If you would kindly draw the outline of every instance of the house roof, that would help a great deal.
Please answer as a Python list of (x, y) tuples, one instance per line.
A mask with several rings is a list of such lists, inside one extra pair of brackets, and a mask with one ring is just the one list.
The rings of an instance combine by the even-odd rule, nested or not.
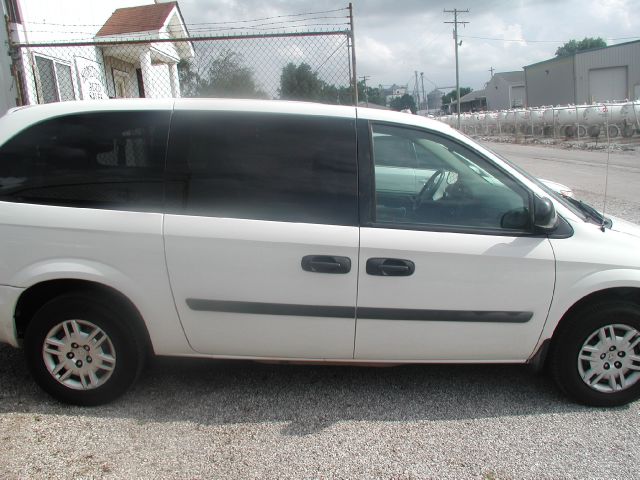
[[(473, 91), (465, 95), (460, 98), (460, 102), (463, 103), (469, 102), (483, 98), (486, 98), (486, 93), (485, 89), (483, 89), (479, 90)], [(456, 100), (455, 100), (450, 103), (456, 103)]]
[(101, 28), (96, 35), (98, 37), (159, 30), (163, 27), (168, 18), (177, 7), (177, 2), (163, 3), (116, 9), (111, 16)]
[(493, 76), (498, 76), (508, 83), (513, 84), (517, 84), (522, 83), (523, 85), (525, 80), (524, 77), (524, 71), (512, 71), (508, 72), (498, 72)]

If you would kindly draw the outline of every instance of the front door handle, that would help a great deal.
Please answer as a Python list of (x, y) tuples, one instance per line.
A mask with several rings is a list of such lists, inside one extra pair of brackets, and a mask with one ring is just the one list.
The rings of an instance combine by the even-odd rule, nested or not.
[(390, 258), (371, 258), (367, 260), (366, 267), (367, 274), (379, 276), (409, 276), (413, 274), (415, 270), (415, 263), (409, 260)]
[(320, 273), (343, 274), (349, 273), (351, 268), (351, 262), (350, 258), (341, 256), (313, 255), (308, 255), (303, 257), (301, 263), (302, 269), (309, 272)]

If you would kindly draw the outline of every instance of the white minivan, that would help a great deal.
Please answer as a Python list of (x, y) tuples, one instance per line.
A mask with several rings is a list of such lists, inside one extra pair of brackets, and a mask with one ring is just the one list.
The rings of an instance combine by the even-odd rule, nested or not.
[(640, 228), (622, 220), (606, 218), (588, 205), (562, 196), (445, 124), (415, 116), (371, 109), (273, 101), (165, 99), (68, 102), (15, 109), (0, 119), (0, 341), (24, 348), (31, 373), (41, 387), (59, 400), (84, 405), (105, 403), (124, 392), (140, 374), (146, 355), (155, 355), (307, 362), (381, 363), (528, 363), (549, 369), (563, 392), (588, 405), (617, 406), (640, 398)]

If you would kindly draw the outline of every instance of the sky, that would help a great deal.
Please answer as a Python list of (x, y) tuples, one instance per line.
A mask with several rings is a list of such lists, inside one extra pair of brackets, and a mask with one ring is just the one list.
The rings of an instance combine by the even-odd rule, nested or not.
[[(460, 84), (480, 90), (490, 78), (490, 67), (497, 72), (521, 70), (523, 66), (552, 58), (557, 47), (569, 40), (601, 36), (609, 45), (639, 39), (640, 32), (634, 22), (640, 5), (638, 0), (423, 0), (354, 0), (355, 41), (357, 60), (357, 74), (369, 76), (368, 84), (372, 86), (398, 84), (413, 88), (415, 71), (424, 72), (425, 90), (431, 91), (436, 86), (446, 91), (455, 84), (455, 62), (452, 26), (442, 22), (453, 20), (453, 14), (442, 11), (455, 8), (470, 11), (459, 15), (459, 19), (470, 23), (458, 28), (462, 44), (459, 48)], [(335, 9), (348, 6), (348, 1), (335, 0), (178, 0), (186, 23), (238, 21)]]

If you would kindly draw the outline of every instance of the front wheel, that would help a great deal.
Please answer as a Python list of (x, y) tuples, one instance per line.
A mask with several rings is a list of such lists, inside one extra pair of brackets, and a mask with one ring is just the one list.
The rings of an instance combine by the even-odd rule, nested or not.
[(622, 302), (609, 302), (594, 306), (579, 312), (570, 319), (566, 325), (562, 326), (553, 342), (550, 361), (553, 375), (561, 390), (580, 403), (593, 406), (617, 406), (626, 404), (640, 398), (640, 308), (637, 304)]
[(38, 310), (29, 324), (25, 336), (25, 351), (29, 368), (36, 382), (47, 392), (62, 402), (88, 406), (107, 403), (126, 391), (136, 379), (143, 364), (144, 352), (127, 315), (110, 305), (83, 294), (68, 294), (53, 299)]

